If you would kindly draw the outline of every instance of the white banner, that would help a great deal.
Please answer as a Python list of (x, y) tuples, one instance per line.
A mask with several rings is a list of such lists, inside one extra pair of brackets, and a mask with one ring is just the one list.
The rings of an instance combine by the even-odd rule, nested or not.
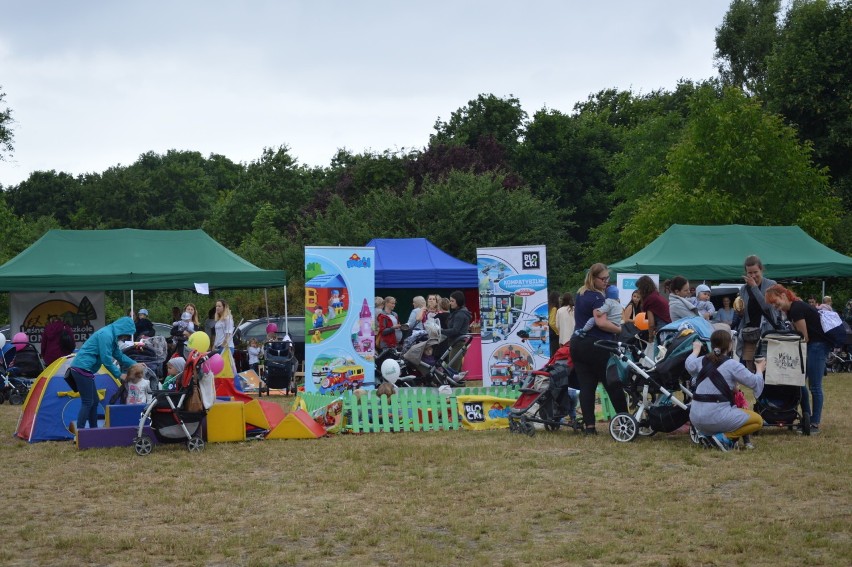
[(40, 351), (42, 335), (45, 326), (54, 318), (60, 318), (72, 327), (78, 348), (96, 330), (105, 325), (105, 293), (101, 291), (74, 291), (72, 292), (36, 292), (30, 293), (14, 292), (10, 293), (11, 336), (21, 331), (27, 334), (30, 342)]
[(619, 300), (623, 308), (630, 302), (633, 293), (636, 289), (636, 281), (645, 274), (652, 278), (659, 291), (659, 274), (654, 274), (619, 273), (617, 276), (617, 285), (619, 292)]
[[(544, 245), (499, 248), (477, 248), (477, 262), (479, 282), (483, 386), (508, 384), (516, 380), (520, 372), (542, 368), (550, 358), (547, 291), (546, 250)], [(524, 339), (518, 336), (518, 331), (524, 331), (529, 337)]]

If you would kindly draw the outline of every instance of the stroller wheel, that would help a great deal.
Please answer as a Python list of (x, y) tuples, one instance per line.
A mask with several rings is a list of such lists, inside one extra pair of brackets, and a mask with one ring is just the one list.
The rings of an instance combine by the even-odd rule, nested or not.
[(511, 418), (509, 418), (509, 428), (510, 432), (514, 433), (518, 433), (519, 432), (519, 428), (518, 423), (515, 419)]
[(137, 455), (144, 456), (150, 454), (152, 450), (153, 446), (151, 438), (147, 435), (143, 435), (134, 439), (134, 447)]
[(24, 396), (16, 391), (9, 396), (9, 403), (12, 405), (22, 405), (24, 402)]
[(701, 436), (692, 424), (690, 422), (689, 431), (690, 439), (693, 443), (698, 445), (702, 444), (701, 440)]
[(203, 451), (205, 445), (205, 441), (198, 437), (193, 437), (187, 441), (187, 449), (191, 452), (198, 452)]
[(657, 431), (648, 426), (640, 426), (637, 430), (638, 435), (645, 437), (649, 437), (655, 435)]
[(527, 421), (526, 419), (522, 418), (519, 426), (520, 428), (520, 432), (524, 433), (532, 438), (535, 434), (535, 428), (532, 423)]
[(635, 438), (638, 432), (638, 425), (635, 419), (630, 415), (626, 413), (618, 413), (611, 421), (609, 425), (610, 434), (616, 442), (630, 442)]
[(810, 415), (806, 413), (802, 413), (801, 424), (802, 434), (808, 436), (811, 434), (811, 428)]
[(548, 424), (544, 424), (545, 430), (550, 431), (558, 431), (560, 428), (560, 424), (556, 423), (551, 424), (547, 423)]

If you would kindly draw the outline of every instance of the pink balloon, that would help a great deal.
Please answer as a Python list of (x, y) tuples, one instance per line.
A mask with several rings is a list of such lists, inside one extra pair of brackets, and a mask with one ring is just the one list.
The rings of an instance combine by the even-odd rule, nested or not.
[(27, 333), (19, 332), (14, 335), (12, 342), (15, 346), (16, 350), (19, 351), (24, 350), (25, 346), (29, 344), (29, 339)]
[(203, 369), (207, 372), (212, 372), (214, 375), (220, 373), (224, 368), (224, 361), (220, 354), (217, 353), (209, 357), (207, 361), (203, 365)]

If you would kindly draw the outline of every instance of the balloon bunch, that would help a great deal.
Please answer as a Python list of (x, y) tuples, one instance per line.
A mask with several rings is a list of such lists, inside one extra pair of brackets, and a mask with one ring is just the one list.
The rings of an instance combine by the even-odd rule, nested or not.
[[(196, 331), (190, 335), (187, 343), (190, 348), (202, 352), (208, 352), (210, 347), (210, 340), (208, 335), (202, 331)], [(201, 365), (205, 373), (209, 372), (215, 375), (220, 373), (224, 368), (224, 360), (220, 354), (216, 353), (209, 356), (206, 361)]]

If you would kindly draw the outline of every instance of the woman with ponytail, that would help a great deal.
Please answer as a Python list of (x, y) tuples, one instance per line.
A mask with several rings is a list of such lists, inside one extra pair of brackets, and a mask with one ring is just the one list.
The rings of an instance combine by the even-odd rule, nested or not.
[(730, 358), (732, 341), (730, 331), (724, 330), (717, 330), (711, 334), (711, 352), (704, 356), (699, 356), (702, 346), (701, 340), (694, 341), (692, 354), (686, 360), (686, 369), (695, 379), (694, 395), (690, 410), (690, 421), (699, 433), (709, 438), (711, 443), (724, 452), (733, 449), (740, 438), (754, 433), (762, 427), (763, 419), (754, 411), (739, 408), (735, 406), (734, 391), (738, 383), (753, 390), (755, 396), (759, 397), (763, 390), (764, 384), (763, 375), (766, 365), (766, 359), (755, 361), (756, 373), (749, 371), (743, 364)]

